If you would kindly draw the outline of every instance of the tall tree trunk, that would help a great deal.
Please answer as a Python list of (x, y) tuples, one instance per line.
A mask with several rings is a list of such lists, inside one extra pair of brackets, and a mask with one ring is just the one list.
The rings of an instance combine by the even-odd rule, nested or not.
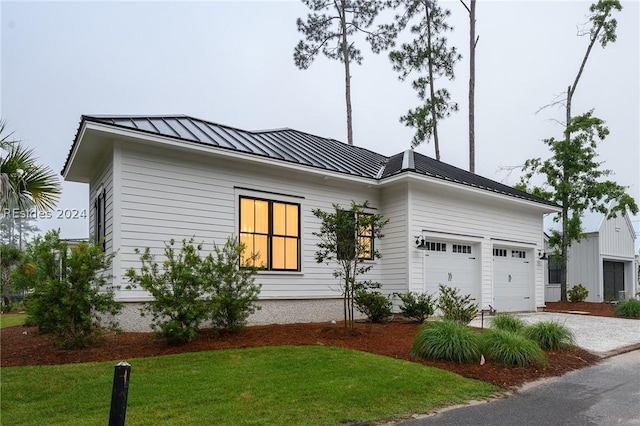
[(339, 13), (341, 22), (342, 32), (342, 51), (345, 69), (345, 94), (346, 102), (347, 124), (347, 141), (349, 145), (353, 145), (352, 113), (350, 82), (350, 61), (347, 35), (346, 12), (346, 4), (345, 0), (341, 0)]
[[(573, 84), (568, 86), (567, 93), (565, 117), (565, 136), (564, 143), (569, 144), (571, 140), (571, 134), (569, 130), (569, 126), (571, 121), (571, 117), (572, 99), (579, 81), (582, 74), (591, 51), (598, 38), (599, 34), (602, 29), (606, 19), (602, 19), (600, 24), (596, 28), (596, 29), (590, 36), (590, 42), (584, 56)], [(567, 274), (568, 252), (569, 245), (567, 233), (568, 207), (569, 201), (563, 193), (561, 198), (562, 206), (562, 228), (561, 251), (561, 283), (560, 287), (561, 293), (561, 301), (567, 301)], [(563, 172), (563, 180), (566, 180), (566, 168)], [(610, 12), (610, 8), (606, 15), (608, 16)]]
[(475, 173), (475, 99), (475, 52), (477, 41), (475, 33), (475, 28), (476, 22), (475, 18), (476, 6), (476, 0), (470, 0), (469, 18), (470, 22), (470, 33), (469, 37), (470, 51), (470, 60), (469, 64), (470, 68), (469, 83), (469, 92), (468, 96), (469, 106), (468, 118), (469, 124), (469, 170), (471, 173)]
[(435, 99), (435, 95), (433, 71), (433, 56), (431, 38), (431, 27), (428, 4), (425, 10), (426, 10), (427, 36), (427, 48), (429, 53), (428, 64), (429, 82), (431, 102), (431, 112), (433, 123), (433, 132), (435, 152), (436, 160), (440, 161), (440, 157), (439, 142), (437, 130), (437, 116), (435, 103), (432, 101)]

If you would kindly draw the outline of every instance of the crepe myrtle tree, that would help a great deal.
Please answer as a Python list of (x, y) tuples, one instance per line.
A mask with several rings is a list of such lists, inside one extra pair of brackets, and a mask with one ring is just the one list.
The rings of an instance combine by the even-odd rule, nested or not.
[(382, 230), (389, 221), (379, 214), (368, 214), (369, 202), (365, 200), (361, 205), (351, 200), (351, 206), (344, 208), (337, 204), (333, 204), (333, 211), (326, 212), (320, 209), (313, 209), (313, 214), (321, 221), (320, 230), (312, 234), (321, 240), (317, 243), (318, 249), (315, 256), (317, 262), (335, 266), (333, 275), (339, 282), (339, 287), (343, 297), (343, 304), (345, 328), (354, 329), (354, 293), (368, 284), (357, 280), (363, 275), (370, 271), (374, 264), (366, 261), (378, 259), (382, 256), (375, 246), (375, 240), (383, 237)]

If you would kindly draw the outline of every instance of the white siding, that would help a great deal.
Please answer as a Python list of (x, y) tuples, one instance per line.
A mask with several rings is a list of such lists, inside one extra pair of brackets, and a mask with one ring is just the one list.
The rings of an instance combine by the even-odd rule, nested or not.
[(581, 284), (589, 291), (588, 302), (602, 302), (602, 262), (598, 253), (599, 247), (599, 238), (597, 233), (587, 234), (588, 235), (578, 243), (574, 242), (571, 246), (568, 252), (567, 273), (567, 290), (577, 284)]
[[(153, 254), (162, 255), (165, 241), (194, 237), (199, 242), (204, 242), (205, 250), (211, 250), (212, 243), (223, 244), (228, 236), (238, 234), (238, 213), (237, 207), (239, 194), (260, 194), (264, 198), (278, 200), (293, 200), (301, 205), (302, 271), (297, 273), (262, 272), (258, 274), (256, 282), (262, 284), (261, 299), (286, 298), (315, 298), (340, 297), (337, 280), (332, 276), (333, 266), (315, 263), (317, 237), (311, 233), (319, 229), (319, 221), (312, 213), (313, 209), (331, 210), (334, 203), (347, 207), (351, 201), (362, 202), (368, 199), (373, 209), (379, 209), (378, 190), (359, 184), (355, 185), (334, 179), (312, 178), (294, 171), (284, 176), (282, 171), (268, 166), (249, 166), (245, 163), (155, 149), (142, 151), (123, 146), (121, 154), (121, 175), (119, 179), (121, 205), (120, 211), (120, 277), (129, 267), (139, 267), (139, 257), (134, 252), (135, 248), (150, 247)], [(121, 293), (122, 300), (141, 300), (149, 297), (145, 292), (131, 290)], [(382, 266), (377, 264), (365, 278), (380, 282)], [(375, 243), (382, 250), (384, 241)]]
[[(110, 151), (98, 168), (94, 177), (90, 180), (89, 195), (89, 241), (93, 242), (95, 234), (95, 211), (94, 204), (98, 190), (103, 189), (105, 194), (105, 251), (108, 255), (114, 253), (114, 249), (113, 226), (114, 222), (113, 207), (114, 194), (113, 175), (113, 159)], [(113, 267), (116, 262), (115, 257), (110, 271), (106, 271), (108, 275), (113, 276)], [(113, 277), (106, 281), (111, 284), (117, 280)]]
[(605, 220), (600, 230), (600, 254), (606, 257), (619, 258), (633, 260), (634, 256), (634, 237), (635, 233), (626, 215), (618, 215), (615, 219)]
[[(510, 202), (477, 194), (467, 194), (413, 181), (409, 188), (409, 202), (411, 206), (409, 217), (410, 235), (420, 235), (424, 233), (440, 234), (444, 237), (469, 240), (480, 245), (480, 280), (481, 296), (478, 302), (481, 308), (488, 308), (489, 303), (493, 305), (493, 258), (492, 253), (493, 245), (506, 246), (518, 249), (524, 249), (534, 256), (536, 249), (543, 249), (542, 214), (534, 210), (516, 207)], [(532, 257), (531, 262), (531, 286), (535, 288), (535, 307), (544, 306), (543, 270), (544, 262)], [(413, 249), (409, 254), (410, 262), (410, 288), (417, 288), (421, 286), (423, 271), (423, 259), (424, 255), (421, 251)]]
[(399, 183), (381, 190), (381, 215), (390, 220), (383, 231), (384, 237), (382, 241), (384, 249), (381, 260), (381, 277), (382, 291), (386, 294), (403, 293), (409, 290), (407, 273), (408, 269), (408, 257), (409, 247), (413, 245), (413, 235), (408, 235), (408, 207), (407, 203), (408, 187), (406, 183)]

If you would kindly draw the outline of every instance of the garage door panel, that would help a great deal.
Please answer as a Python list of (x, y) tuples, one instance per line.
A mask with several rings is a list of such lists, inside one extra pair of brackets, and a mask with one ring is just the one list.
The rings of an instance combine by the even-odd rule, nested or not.
[(533, 309), (531, 293), (531, 272), (530, 253), (525, 251), (505, 248), (495, 248), (493, 257), (494, 265), (493, 281), (494, 287), (494, 301), (496, 309), (503, 312), (528, 311)]
[(471, 245), (459, 244), (448, 241), (432, 242), (426, 242), (428, 248), (425, 252), (425, 280), (424, 278), (425, 291), (429, 293), (437, 293), (440, 284), (458, 288), (462, 295), (470, 294), (473, 300), (477, 300), (479, 292), (477, 288), (478, 278), (477, 260), (473, 253), (475, 250)]

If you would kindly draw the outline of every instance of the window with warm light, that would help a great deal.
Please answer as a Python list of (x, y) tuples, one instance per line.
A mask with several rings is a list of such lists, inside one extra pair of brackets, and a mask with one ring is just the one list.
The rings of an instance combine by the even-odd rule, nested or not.
[[(364, 213), (359, 215), (358, 220), (358, 237), (360, 248), (359, 258), (367, 260), (373, 260), (374, 240), (372, 223), (372, 219), (373, 215)], [(367, 220), (360, 220), (365, 219)]]
[(353, 211), (340, 210), (336, 213), (339, 215), (338, 221), (341, 225), (337, 230), (337, 259), (354, 259), (356, 251), (356, 240), (358, 243), (358, 258), (366, 260), (373, 260), (374, 252), (374, 238), (372, 224), (372, 219), (373, 215), (362, 213), (355, 215)]
[(246, 197), (240, 197), (240, 241), (245, 244), (246, 248), (241, 261), (244, 266), (251, 263), (259, 269), (281, 271), (300, 271), (300, 204)]

